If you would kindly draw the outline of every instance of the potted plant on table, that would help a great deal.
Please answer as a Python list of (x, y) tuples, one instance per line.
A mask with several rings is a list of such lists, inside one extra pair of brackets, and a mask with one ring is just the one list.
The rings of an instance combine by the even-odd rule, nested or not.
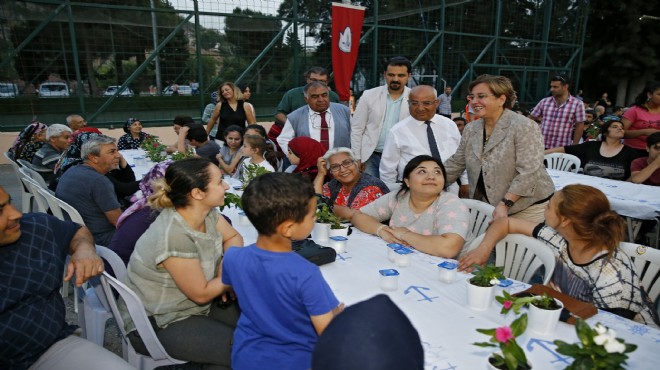
[(264, 174), (269, 173), (269, 171), (264, 167), (260, 166), (257, 164), (249, 164), (245, 166), (241, 177), (242, 185), (242, 190), (244, 190), (251, 181), (255, 178)]
[(529, 321), (528, 326), (530, 330), (543, 335), (548, 335), (553, 333), (559, 319), (563, 306), (562, 302), (546, 294), (540, 295), (532, 295), (522, 294), (515, 297), (506, 291), (503, 291), (503, 295), (495, 297), (497, 301), (502, 304), (501, 314), (505, 314), (512, 310), (517, 314), (521, 308), (527, 306), (529, 311)]
[(482, 311), (488, 309), (493, 298), (494, 294), (494, 286), (500, 283), (500, 279), (505, 279), (502, 273), (504, 268), (492, 265), (481, 266), (476, 264), (472, 267), (476, 270), (473, 272), (474, 276), (468, 279), (467, 289), (468, 301), (468, 306), (473, 309)]
[(313, 239), (318, 241), (322, 241), (327, 240), (331, 236), (337, 236), (342, 234), (336, 234), (331, 235), (331, 229), (338, 229), (345, 228), (340, 224), (340, 220), (330, 209), (328, 205), (324, 203), (320, 203), (317, 208), (316, 213), (316, 222), (313, 231)]
[(557, 347), (557, 352), (574, 358), (574, 362), (565, 369), (569, 370), (590, 369), (594, 370), (603, 369), (613, 370), (614, 369), (623, 369), (628, 357), (627, 353), (634, 352), (638, 346), (628, 343), (621, 339), (616, 337), (616, 332), (606, 327), (599, 323), (592, 329), (584, 320), (578, 318), (575, 325), (579, 343), (574, 343), (570, 344), (560, 340), (555, 340), (554, 343)]
[(527, 326), (527, 315), (523, 314), (512, 322), (510, 326), (505, 326), (493, 329), (477, 329), (478, 332), (491, 336), (489, 342), (483, 342), (473, 343), (474, 345), (482, 347), (499, 347), (500, 351), (492, 354), (488, 359), (488, 364), (490, 369), (511, 370), (525, 370), (533, 368), (526, 357), (525, 353), (516, 341), (516, 338), (523, 334)]
[(164, 161), (167, 157), (166, 146), (162, 144), (157, 136), (153, 135), (150, 135), (142, 142), (141, 147), (145, 152), (145, 154), (152, 162), (157, 163)]

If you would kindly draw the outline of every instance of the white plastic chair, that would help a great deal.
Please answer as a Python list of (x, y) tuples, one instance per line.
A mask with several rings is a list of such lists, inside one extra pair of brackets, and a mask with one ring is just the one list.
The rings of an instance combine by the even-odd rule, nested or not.
[(31, 178), (40, 183), (41, 187), (48, 188), (48, 186), (45, 181), (41, 173), (53, 173), (53, 170), (44, 167), (40, 168), (20, 158), (18, 161), (22, 169), (26, 170)]
[(24, 172), (24, 168), (20, 168), (21, 175), (20, 179), (24, 185), (28, 188), (35, 202), (32, 207), (32, 211), (45, 213), (49, 210), (49, 206), (47, 199), (38, 191), (43, 188), (34, 180), (25, 173)]
[[(528, 283), (542, 265), (544, 268), (543, 284), (547, 284), (551, 279), (556, 263), (555, 257), (549, 246), (542, 242), (534, 238), (519, 234), (510, 234), (496, 244), (495, 249), (495, 265), (504, 267), (503, 273), (506, 277), (523, 282)], [(485, 235), (483, 234), (474, 240), (472, 246), (476, 247), (481, 243)]]
[(469, 250), (473, 248), (473, 242), (477, 237), (485, 232), (492, 220), (492, 215), (494, 211), (494, 207), (486, 202), (472, 199), (460, 199), (468, 208), (470, 213), (468, 234), (466, 238), (465, 248)]
[(3, 154), (10, 164), (14, 170), (16, 175), (21, 183), (21, 199), (22, 203), (21, 206), (21, 210), (23, 213), (27, 213), (31, 211), (31, 207), (32, 195), (29, 190), (24, 183), (20, 180), (21, 176), (20, 169), (20, 165), (14, 161), (12, 153), (7, 152), (3, 152)]
[(581, 166), (581, 162), (579, 158), (573, 155), (564, 153), (552, 153), (544, 156), (545, 167), (549, 169), (554, 169), (569, 172), (579, 173), (578, 172)]
[[(113, 317), (109, 303), (108, 303), (99, 279), (90, 279), (87, 287), (77, 287), (78, 317), (78, 324), (81, 328), (83, 337), (101, 346), (104, 346), (104, 341), (105, 329), (107, 320)], [(126, 274), (126, 267), (120, 257), (113, 251), (100, 245), (96, 245), (96, 251), (98, 255), (108, 262), (117, 278), (123, 280)]]
[[(141, 370), (150, 370), (158, 367), (186, 363), (186, 361), (177, 360), (168, 355), (156, 335), (146, 314), (145, 308), (137, 295), (129, 288), (124, 284), (111, 276), (105, 271), (101, 277), (101, 283), (107, 300), (119, 328), (122, 340), (125, 346), (124, 359), (133, 366)], [(127, 335), (124, 323), (115, 298), (115, 291), (119, 294), (123, 300), (133, 322), (137, 330), (150, 355), (143, 355), (137, 352), (133, 347)]]
[[(622, 242), (618, 245), (632, 260), (635, 268), (640, 277), (641, 284), (653, 302), (656, 303), (660, 297), (660, 250), (654, 249), (644, 246), (632, 243)], [(660, 306), (656, 308), (660, 311)]]

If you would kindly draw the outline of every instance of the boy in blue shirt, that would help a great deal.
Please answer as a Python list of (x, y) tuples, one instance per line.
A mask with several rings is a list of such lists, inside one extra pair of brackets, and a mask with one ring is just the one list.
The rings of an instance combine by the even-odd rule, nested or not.
[(232, 355), (232, 366), (233, 370), (258, 369), (311, 369), (312, 352), (318, 338), (334, 316), (343, 309), (322, 276), (318, 267), (292, 251), (291, 241), (306, 238), (314, 227), (316, 204), (316, 197), (311, 183), (298, 175), (276, 172), (259, 176), (250, 182), (242, 197), (243, 210), (260, 235), (255, 244), (242, 248), (231, 248), (226, 251), (223, 263), (222, 282), (232, 286), (240, 303), (242, 311), (234, 335)]

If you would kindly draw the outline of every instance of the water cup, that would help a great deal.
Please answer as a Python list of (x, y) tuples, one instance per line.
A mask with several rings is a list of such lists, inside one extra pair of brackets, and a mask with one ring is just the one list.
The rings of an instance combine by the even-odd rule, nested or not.
[(404, 248), (404, 246), (400, 244), (396, 243), (389, 243), (391, 244), (387, 244), (387, 256), (390, 262), (395, 262), (396, 260), (396, 255), (395, 250), (396, 250), (400, 248)]
[(449, 283), (454, 283), (457, 271), (458, 262), (454, 260), (446, 260), (438, 265), (439, 277), (442, 282)]
[(384, 291), (393, 291), (398, 289), (398, 284), (399, 272), (395, 269), (385, 269), (383, 270), (378, 270), (381, 276), (380, 283), (380, 288)]
[(248, 217), (246, 216), (245, 212), (240, 212), (238, 213), (239, 217), (239, 225), (242, 226), (248, 226), (251, 224)]
[(338, 253), (344, 253), (345, 251), (348, 238), (341, 236), (334, 236), (329, 238), (330, 241), (329, 246), (332, 248)]
[(137, 156), (139, 157), (134, 157), (134, 160), (135, 166), (142, 167), (143, 167), (147, 165), (146, 158), (142, 156)]
[(404, 247), (401, 247), (394, 251), (395, 255), (395, 262), (397, 266), (401, 267), (405, 267), (410, 266), (412, 257), (412, 250), (409, 249)]

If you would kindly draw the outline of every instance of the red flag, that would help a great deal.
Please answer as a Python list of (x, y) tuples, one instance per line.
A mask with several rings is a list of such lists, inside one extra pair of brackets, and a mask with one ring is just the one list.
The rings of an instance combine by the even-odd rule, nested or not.
[(332, 61), (334, 76), (334, 80), (337, 92), (341, 101), (348, 101), (350, 97), (350, 84), (357, 59), (360, 37), (362, 29), (365, 8), (346, 4), (336, 3), (332, 3)]

